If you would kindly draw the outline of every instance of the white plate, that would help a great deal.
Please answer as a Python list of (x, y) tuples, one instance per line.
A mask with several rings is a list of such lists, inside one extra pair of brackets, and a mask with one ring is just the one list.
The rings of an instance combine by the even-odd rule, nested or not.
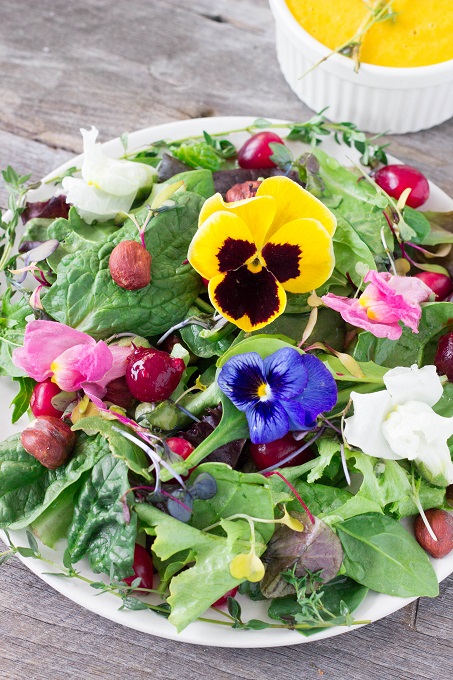
[[(256, 648), (290, 645), (322, 639), (346, 632), (355, 628), (337, 627), (323, 631), (307, 638), (294, 631), (274, 629), (242, 631), (207, 623), (194, 622), (179, 635), (167, 620), (149, 611), (127, 611), (118, 609), (119, 600), (112, 595), (95, 596), (96, 592), (89, 585), (75, 579), (64, 579), (47, 575), (50, 566), (29, 558), (20, 558), (25, 565), (53, 588), (74, 602), (106, 618), (139, 631), (170, 639), (206, 646)], [(129, 135), (129, 151), (142, 148), (155, 141), (162, 139), (177, 139), (200, 134), (205, 130), (212, 134), (246, 127), (255, 120), (250, 117), (220, 117), (196, 119), (166, 124), (134, 132)], [(415, 598), (399, 598), (370, 592), (354, 614), (354, 619), (375, 621), (392, 613), (405, 606)], [(453, 210), (453, 200), (437, 187), (431, 184), (431, 197), (424, 207), (428, 209)], [(252, 618), (265, 618), (265, 608), (262, 603), (251, 602), (248, 598), (239, 596), (244, 620)], [(3, 438), (22, 430), (27, 423), (26, 415), (15, 425), (11, 425), (8, 412), (4, 409), (0, 413), (0, 429)], [(353, 150), (336, 145), (333, 141), (327, 140), (322, 147), (345, 164), (352, 158), (356, 161), (357, 155)], [(453, 572), (453, 553), (441, 560), (431, 560), (440, 582)], [(17, 389), (8, 378), (0, 378), (0, 389), (3, 405), (9, 404)], [(105, 143), (103, 148), (111, 156), (120, 156), (125, 152), (118, 138)], [(45, 185), (31, 195), (29, 200), (44, 200), (52, 196), (52, 188)], [(69, 161), (52, 172), (45, 179), (59, 175), (66, 169), (81, 162), (81, 156)], [(16, 545), (27, 545), (25, 531), (11, 532), (11, 536)], [(63, 550), (52, 551), (43, 547), (43, 553), (54, 561), (61, 563)], [(247, 133), (235, 133), (229, 137), (237, 146), (247, 138)], [(78, 566), (84, 575), (99, 581), (99, 576), (92, 575), (86, 563), (81, 562)], [(290, 144), (295, 151), (304, 149), (302, 144)]]

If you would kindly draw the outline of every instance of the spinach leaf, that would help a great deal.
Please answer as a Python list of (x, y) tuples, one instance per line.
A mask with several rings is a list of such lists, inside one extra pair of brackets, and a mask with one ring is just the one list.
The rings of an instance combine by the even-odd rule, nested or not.
[[(344, 505), (352, 496), (348, 491), (337, 487), (314, 483), (310, 484), (304, 481), (300, 480), (294, 484), (294, 485), (299, 494), (310, 510), (312, 514), (322, 519), (324, 514), (327, 514)], [(286, 505), (288, 512), (294, 511), (301, 512), (301, 506), (298, 500), (295, 499)]]
[(431, 228), (430, 232), (425, 236), (422, 243), (426, 246), (432, 246), (447, 243), (453, 243), (453, 212), (443, 212), (427, 211), (422, 214), (429, 220)]
[(411, 239), (416, 243), (424, 243), (431, 229), (430, 224), (428, 220), (423, 213), (406, 205), (403, 212), (404, 220), (409, 227), (415, 232), (416, 236)]
[(122, 498), (130, 487), (128, 479), (128, 468), (124, 461), (107, 454), (96, 463), (81, 490), (76, 503), (73, 520), (68, 535), (68, 545), (72, 562), (76, 564), (84, 555), (88, 557), (92, 570), (96, 573), (103, 572), (109, 574), (114, 578), (120, 579), (131, 575), (137, 527), (137, 515), (132, 511), (128, 524), (124, 516)]
[(14, 365), (12, 361), (12, 353), (16, 347), (21, 347), (23, 344), (24, 332), (26, 324), (26, 317), (31, 314), (31, 309), (24, 297), (16, 297), (14, 302), (11, 301), (12, 294), (12, 289), (8, 287), (3, 296), (2, 301), (0, 323), (0, 375), (8, 375), (12, 377), (23, 377), (25, 374), (23, 370)]
[(134, 291), (122, 289), (111, 278), (108, 265), (110, 253), (119, 241), (138, 238), (136, 227), (128, 223), (105, 241), (84, 251), (66, 255), (57, 267), (57, 280), (48, 291), (43, 302), (46, 312), (57, 320), (100, 339), (125, 330), (145, 336), (160, 334), (183, 319), (201, 287), (200, 276), (188, 265), (182, 265), (187, 255), (187, 249), (196, 230), (199, 211), (203, 200), (200, 196), (185, 191), (177, 200), (176, 208), (161, 213), (151, 220), (145, 234), (146, 247), (152, 256), (152, 282), (147, 287)]
[(367, 513), (346, 520), (335, 525), (344, 550), (344, 565), (347, 576), (377, 592), (401, 597), (436, 596), (439, 591), (437, 577), (427, 555), (412, 536), (395, 520), (387, 516), (375, 513)]
[(317, 147), (312, 150), (320, 165), (319, 173), (324, 185), (324, 190), (321, 199), (327, 206), (335, 209), (335, 214), (344, 218), (355, 231), (374, 256), (387, 257), (381, 238), (381, 229), (385, 226), (386, 242), (389, 250), (393, 252), (393, 239), (382, 211), (387, 203), (366, 180), (360, 181), (358, 176), (343, 166), (336, 160)]
[(58, 496), (31, 525), (33, 532), (44, 544), (53, 549), (59, 540), (66, 538), (68, 531), (73, 519), (75, 503), (75, 497), (82, 485), (86, 476), (90, 472), (85, 472), (78, 480), (63, 490)]
[[(214, 342), (200, 336), (200, 332), (204, 329), (199, 325), (195, 324), (191, 324), (180, 329), (181, 338), (192, 353), (201, 358), (209, 358), (215, 356), (222, 356), (232, 343), (234, 338), (231, 336), (223, 337)], [(199, 316), (199, 311), (197, 307), (191, 307), (188, 311), (188, 316)]]
[[(346, 330), (346, 325), (339, 315), (333, 310), (326, 308), (320, 308), (318, 311), (318, 318), (314, 329), (309, 339), (309, 343), (322, 342), (335, 349), (342, 350), (344, 346), (344, 341)], [(301, 339), (309, 319), (309, 314), (294, 314), (284, 313), (272, 322), (265, 328), (266, 334), (276, 335), (280, 335), (297, 341)]]
[(68, 219), (62, 218), (58, 218), (52, 222), (48, 229), (48, 234), (47, 238), (57, 239), (60, 243), (57, 249), (47, 260), (50, 267), (55, 272), (59, 264), (65, 255), (92, 248), (94, 244), (103, 242), (111, 235), (118, 231), (118, 227), (114, 223), (88, 224), (82, 220), (73, 206), (69, 212)]
[(97, 461), (109, 452), (108, 444), (101, 437), (89, 438), (83, 434), (79, 437), (73, 456), (67, 464), (55, 470), (49, 470), (24, 450), (20, 442), (20, 435), (15, 435), (0, 443), (0, 528), (20, 529), (37, 519), (45, 509), (62, 493), (64, 489), (77, 481), (85, 471), (91, 469)]
[[(135, 509), (142, 524), (151, 528), (150, 533), (156, 536), (153, 546), (153, 552), (162, 560), (168, 560), (174, 556), (181, 562), (181, 552), (191, 551), (195, 563), (173, 577), (170, 583), (170, 596), (167, 601), (171, 607), (170, 622), (180, 631), (205, 612), (208, 607), (228, 591), (241, 582), (230, 575), (229, 565), (235, 556), (250, 552), (250, 530), (247, 522), (242, 520), (221, 522), (227, 536), (214, 535), (182, 523), (160, 511), (152, 505), (138, 504)], [(264, 551), (265, 545), (257, 531), (255, 549), (258, 556)]]
[(361, 284), (361, 276), (356, 273), (355, 266), (356, 263), (361, 262), (365, 264), (371, 269), (375, 269), (376, 267), (374, 259), (371, 250), (346, 218), (343, 217), (340, 210), (333, 210), (337, 218), (337, 227), (333, 238), (333, 242), (335, 258), (335, 269), (344, 276), (348, 275), (357, 286)]
[(433, 362), (439, 336), (450, 331), (453, 326), (453, 303), (447, 302), (437, 302), (424, 304), (417, 334), (413, 333), (408, 327), (404, 327), (401, 338), (396, 341), (383, 338), (379, 339), (367, 331), (360, 333), (357, 345), (354, 352), (354, 358), (360, 361), (373, 361), (377, 364), (391, 368), (398, 366), (410, 366), (414, 364), (421, 366)]
[(10, 406), (12, 406), (13, 410), (11, 418), (11, 422), (14, 423), (23, 415), (27, 412), (30, 403), (30, 399), (36, 382), (32, 379), (28, 377), (16, 377), (12, 379), (19, 384), (19, 391), (12, 401)]

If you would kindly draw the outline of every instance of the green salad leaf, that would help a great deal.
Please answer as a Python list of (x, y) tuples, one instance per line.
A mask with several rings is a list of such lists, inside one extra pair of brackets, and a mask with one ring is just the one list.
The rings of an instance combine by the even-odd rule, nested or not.
[(346, 574), (357, 582), (378, 592), (401, 597), (437, 596), (439, 591), (437, 577), (426, 553), (400, 523), (388, 516), (375, 513), (367, 513), (346, 520), (334, 526), (341, 541), (345, 555), (344, 564)]
[(85, 471), (89, 470), (103, 457), (109, 452), (108, 443), (100, 437), (90, 438), (84, 435), (80, 436), (71, 459), (67, 464), (55, 470), (49, 470), (24, 450), (20, 442), (20, 435), (13, 435), (0, 444), (0, 528), (21, 529), (37, 519), (41, 514), (59, 495), (67, 487), (75, 483)]
[(68, 535), (68, 545), (72, 562), (76, 564), (84, 555), (88, 557), (92, 570), (96, 573), (104, 572), (118, 579), (131, 575), (137, 529), (137, 518), (134, 512), (130, 510), (130, 521), (125, 520), (122, 499), (129, 489), (128, 468), (124, 461), (107, 454), (94, 465), (88, 478), (83, 485), (78, 496), (74, 511), (74, 516)]
[(183, 265), (190, 242), (196, 230), (202, 198), (196, 194), (184, 192), (177, 199), (176, 208), (161, 213), (151, 220), (145, 234), (146, 246), (152, 257), (152, 283), (142, 289), (133, 291), (120, 288), (112, 279), (108, 266), (110, 253), (121, 240), (138, 239), (137, 229), (129, 223), (102, 242), (89, 249), (66, 255), (57, 266), (57, 280), (47, 292), (43, 304), (47, 313), (57, 320), (100, 339), (125, 330), (144, 336), (158, 335), (185, 318), (187, 311), (197, 296), (201, 287), (201, 279), (190, 265)]

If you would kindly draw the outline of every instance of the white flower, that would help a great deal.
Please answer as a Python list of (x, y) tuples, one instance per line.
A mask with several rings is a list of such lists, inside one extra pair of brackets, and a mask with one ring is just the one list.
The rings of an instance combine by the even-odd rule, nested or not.
[(157, 170), (147, 165), (126, 160), (112, 159), (105, 155), (100, 144), (96, 142), (98, 130), (93, 126), (90, 131), (81, 129), (84, 147), (84, 157), (81, 170), (82, 178), (67, 177), (63, 179), (62, 185), (67, 197), (67, 202), (73, 204), (82, 218), (90, 224), (95, 220), (102, 222), (115, 217), (121, 211), (128, 212), (139, 190), (150, 192)]
[(439, 401), (443, 392), (442, 385), (435, 366), (426, 366), (420, 369), (414, 364), (411, 368), (399, 367), (388, 371), (383, 379), (387, 389), (370, 394), (351, 393), (354, 409), (354, 415), (345, 421), (345, 438), (350, 445), (360, 448), (364, 453), (375, 457), (396, 460), (407, 459), (415, 462), (430, 482), (440, 485), (453, 484), (453, 465), (447, 443), (448, 438), (453, 435), (453, 418), (443, 417), (435, 413), (432, 407)]

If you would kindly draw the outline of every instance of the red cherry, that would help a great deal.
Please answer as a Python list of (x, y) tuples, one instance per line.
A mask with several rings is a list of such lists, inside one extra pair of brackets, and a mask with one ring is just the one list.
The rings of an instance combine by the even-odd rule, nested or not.
[(234, 588), (228, 591), (221, 597), (215, 602), (210, 606), (215, 607), (220, 607), (228, 603), (228, 597), (232, 597), (234, 598), (237, 593), (238, 589), (238, 587), (234, 587)]
[(423, 281), (435, 294), (435, 300), (440, 301), (445, 300), (453, 290), (453, 283), (451, 277), (441, 273), (421, 271), (413, 276)]
[[(284, 437), (269, 443), (263, 444), (251, 444), (250, 449), (251, 456), (257, 468), (262, 470), (275, 465), (302, 446), (304, 441), (296, 441), (291, 433), (287, 433)], [(314, 457), (313, 452), (308, 448), (289, 461), (281, 465), (282, 468), (290, 466), (301, 465)]]
[(153, 583), (154, 575), (152, 559), (147, 550), (139, 544), (135, 544), (134, 559), (133, 565), (134, 575), (123, 579), (123, 580), (129, 587), (136, 578), (140, 578), (141, 580), (139, 588), (153, 589)]
[(440, 374), (445, 374), (450, 382), (453, 382), (453, 331), (440, 337), (434, 361), (435, 366)]
[(379, 169), (374, 175), (375, 182), (391, 197), (398, 199), (406, 188), (411, 188), (411, 191), (407, 199), (406, 203), (409, 207), (416, 208), (423, 204), (427, 201), (430, 192), (428, 180), (419, 170), (411, 166), (394, 164), (385, 166)]
[(250, 169), (255, 169), (275, 167), (277, 165), (269, 158), (274, 154), (269, 145), (271, 143), (285, 144), (279, 136), (273, 132), (267, 131), (262, 131), (249, 138), (238, 151), (238, 162), (240, 167)]
[(138, 347), (129, 355), (126, 370), (126, 380), (127, 386), (134, 397), (143, 402), (160, 402), (169, 398), (178, 385), (185, 368), (184, 360), (178, 358), (174, 358), (162, 351), (151, 348)]
[(50, 378), (35, 385), (30, 401), (30, 407), (34, 416), (51, 416), (56, 418), (60, 418), (64, 412), (56, 409), (52, 404), (52, 398), (61, 393), (61, 389)]

